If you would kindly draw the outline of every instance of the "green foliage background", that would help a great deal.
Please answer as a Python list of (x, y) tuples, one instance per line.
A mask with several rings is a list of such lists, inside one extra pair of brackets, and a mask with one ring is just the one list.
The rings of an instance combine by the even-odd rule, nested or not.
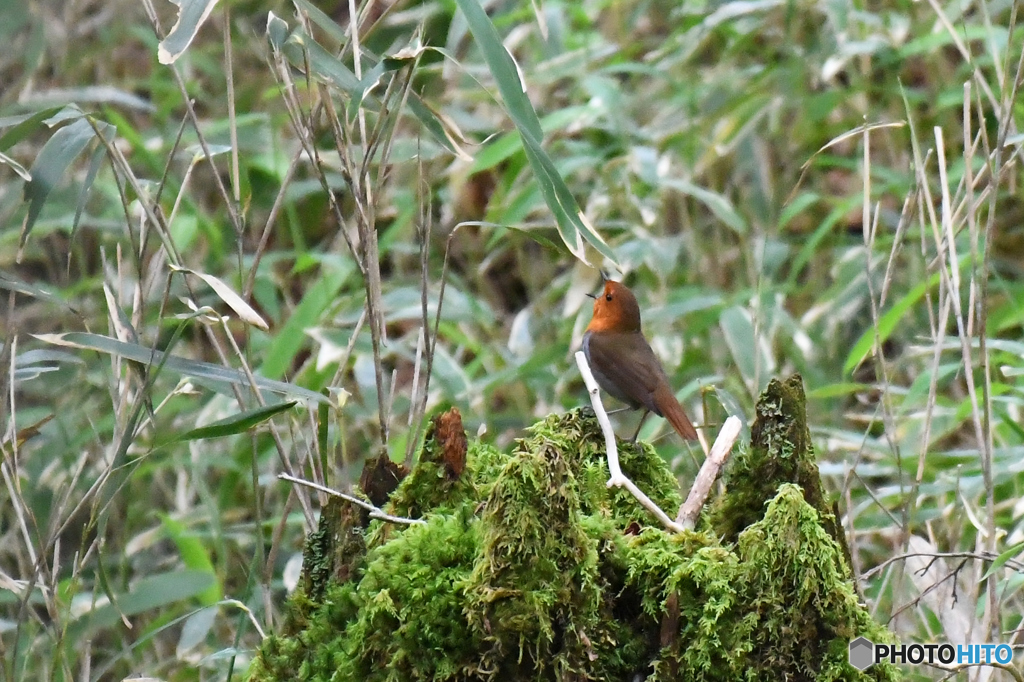
[[(825, 483), (844, 511), (855, 569), (876, 616), (907, 639), (1017, 642), (1021, 636), (1022, 448), (1022, 210), (1017, 173), (1024, 32), (1013, 0), (992, 1), (518, 2), (484, 2), (496, 33), (481, 32), (471, 0), (374, 2), (358, 8), (360, 67), (353, 62), (348, 2), (221, 1), (173, 66), (158, 62), (158, 45), (177, 19), (175, 6), (112, 0), (0, 2), (0, 289), (0, 432), (4, 485), (0, 491), (0, 654), (4, 679), (95, 679), (139, 673), (174, 679), (224, 678), (245, 666), (263, 628), (273, 628), (318, 502), (310, 491), (276, 480), (282, 470), (346, 489), (366, 457), (384, 449), (397, 461), (414, 450), (422, 431), (419, 403), (442, 287), (426, 410), (458, 405), (470, 432), (503, 449), (536, 419), (586, 400), (573, 358), (602, 269), (632, 286), (643, 306), (645, 330), (686, 405), (710, 431), (729, 413), (747, 417), (769, 378), (800, 371), (809, 389), (809, 418)], [(686, 483), (697, 466), (660, 419), (643, 430)], [(213, 280), (173, 271), (171, 264), (218, 278), (268, 324), (266, 330)], [(330, 388), (349, 392), (338, 409), (312, 396)], [(368, 285), (367, 261), (380, 267), (379, 304)], [(885, 561), (906, 552), (959, 554), (930, 559)], [(149, 361), (154, 347), (183, 359)], [(195, 314), (204, 305), (228, 320)], [(373, 332), (385, 333), (375, 361)]]

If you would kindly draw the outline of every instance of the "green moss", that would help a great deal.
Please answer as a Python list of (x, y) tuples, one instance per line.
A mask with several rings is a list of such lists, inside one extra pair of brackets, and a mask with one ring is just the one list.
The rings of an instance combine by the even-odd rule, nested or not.
[(264, 642), (249, 671), (249, 679), (255, 682), (292, 681), (296, 680), (322, 682), (330, 680), (339, 662), (345, 660), (346, 627), (357, 619), (359, 604), (356, 598), (356, 585), (351, 582), (330, 585), (303, 629), (291, 635), (270, 635)]
[(760, 397), (751, 431), (750, 447), (741, 447), (728, 463), (724, 477), (729, 494), (721, 496), (714, 505), (710, 518), (712, 526), (730, 542), (734, 542), (742, 530), (762, 517), (767, 503), (777, 495), (782, 485), (792, 483), (799, 485), (808, 504), (820, 513), (820, 521), (832, 538), (838, 542), (848, 566), (850, 556), (843, 530), (839, 524), (836, 508), (826, 505), (806, 417), (805, 396), (801, 377), (797, 374), (784, 381), (773, 379)]
[(566, 452), (545, 429), (537, 429), (535, 438), (520, 443), (517, 451), (500, 472), (488, 496), (480, 523), (483, 542), (469, 585), (467, 610), (473, 625), (485, 642), (482, 660), (483, 668), (496, 671), (503, 680), (532, 671), (541, 675), (556, 671), (563, 674), (583, 672), (595, 641), (601, 641), (596, 542), (587, 536), (581, 522), (579, 486)]
[[(471, 500), (481, 500), (481, 487), (486, 488), (493, 480), (495, 470), (507, 456), (488, 446), (475, 443), (465, 458), (465, 469), (458, 475), (454, 474), (446, 463), (446, 447), (453, 447), (438, 437), (439, 420), (435, 418), (428, 427), (417, 463), (391, 496), (388, 510), (395, 515), (411, 518), (419, 518), (428, 512), (442, 512), (451, 511)], [(460, 417), (455, 423), (461, 424)], [(448, 420), (449, 425), (455, 420)]]
[(744, 618), (739, 605), (742, 597), (741, 568), (735, 554), (718, 545), (717, 540), (707, 533), (688, 532), (673, 534), (657, 529), (645, 529), (633, 542), (629, 554), (629, 582), (642, 596), (643, 610), (657, 634), (658, 651), (653, 661), (654, 673), (650, 680), (697, 679), (737, 679), (745, 664), (751, 622)]
[(468, 516), (434, 515), (423, 525), (410, 526), (373, 553), (355, 596), (360, 609), (358, 617), (349, 623), (339, 647), (335, 680), (436, 680), (465, 679), (476, 663), (476, 654), (481, 645), (478, 631), (471, 627), (464, 613), (468, 580), (480, 548), (479, 529)]
[[(389, 512), (423, 518), (426, 524), (407, 526), (371, 522), (365, 534), (351, 523), (343, 534), (322, 523), (306, 555), (308, 576), (293, 601), (303, 626), (267, 640), (249, 673), (253, 680), (625, 680), (640, 676), (649, 680), (857, 680), (898, 678), (896, 669), (876, 665), (863, 675), (846, 663), (848, 640), (862, 635), (876, 642), (893, 640), (857, 602), (832, 512), (824, 502), (804, 420), (802, 388), (798, 378), (771, 384), (759, 404), (753, 442), (729, 469), (727, 492), (697, 532), (667, 533), (627, 492), (608, 489), (603, 437), (590, 410), (579, 410), (537, 422), (508, 454), (470, 443), (464, 469), (454, 478), (428, 440), (421, 460), (390, 498)], [(667, 466), (648, 445), (619, 444), (622, 469), (671, 516), (678, 509), (682, 492)], [(337, 556), (347, 557), (347, 572), (339, 575)], [(347, 548), (339, 555), (327, 539), (333, 538)]]
[(366, 549), (362, 530), (369, 519), (366, 510), (346, 500), (334, 497), (329, 499), (322, 511), (318, 528), (307, 537), (303, 555), (303, 592), (312, 600), (318, 601), (331, 583), (345, 583), (359, 571)]
[[(893, 642), (892, 635), (875, 623), (859, 604), (840, 546), (821, 525), (819, 512), (805, 501), (805, 493), (795, 484), (784, 484), (777, 495), (768, 505), (763, 519), (747, 528), (740, 536), (737, 549), (743, 568), (743, 582), (749, 615), (755, 620), (751, 635), (750, 679), (774, 680), (789, 675), (801, 679), (888, 679), (896, 673), (894, 668), (879, 665), (869, 670), (871, 676), (858, 673), (847, 665), (849, 641), (861, 635), (875, 642)], [(827, 671), (823, 678), (816, 676)]]

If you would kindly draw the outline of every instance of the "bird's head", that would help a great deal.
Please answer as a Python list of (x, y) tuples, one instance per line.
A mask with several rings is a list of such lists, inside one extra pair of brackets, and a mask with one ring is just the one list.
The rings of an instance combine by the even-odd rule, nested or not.
[(630, 290), (619, 282), (606, 280), (603, 291), (600, 295), (592, 296), (595, 300), (592, 320), (588, 326), (586, 331), (595, 332), (641, 332), (640, 310), (636, 298)]

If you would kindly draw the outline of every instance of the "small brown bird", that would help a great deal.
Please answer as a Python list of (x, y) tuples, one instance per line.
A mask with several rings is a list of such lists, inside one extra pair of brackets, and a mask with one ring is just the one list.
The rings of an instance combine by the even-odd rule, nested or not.
[(641, 426), (649, 411), (666, 418), (684, 440), (697, 439), (697, 432), (670, 388), (664, 370), (642, 333), (640, 311), (636, 298), (631, 291), (619, 282), (606, 281), (603, 293), (595, 298), (593, 317), (583, 337), (583, 350), (596, 380), (605, 391), (634, 409), (645, 408)]

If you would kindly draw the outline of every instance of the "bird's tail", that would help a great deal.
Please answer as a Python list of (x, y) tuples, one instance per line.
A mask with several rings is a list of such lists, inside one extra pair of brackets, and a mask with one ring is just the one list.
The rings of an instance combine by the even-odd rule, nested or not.
[(695, 428), (681, 405), (667, 386), (656, 391), (653, 397), (655, 403), (662, 415), (673, 427), (678, 434), (685, 440), (696, 440), (698, 436)]

